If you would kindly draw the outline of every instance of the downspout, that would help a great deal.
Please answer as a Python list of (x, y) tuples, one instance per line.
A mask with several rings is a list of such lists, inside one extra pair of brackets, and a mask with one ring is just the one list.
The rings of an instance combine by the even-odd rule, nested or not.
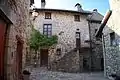
[(106, 55), (105, 44), (104, 35), (102, 35), (102, 42), (103, 48), (103, 52), (104, 64), (104, 76), (106, 76), (106, 69), (105, 64), (106, 66), (106, 62), (105, 58), (106, 60)]

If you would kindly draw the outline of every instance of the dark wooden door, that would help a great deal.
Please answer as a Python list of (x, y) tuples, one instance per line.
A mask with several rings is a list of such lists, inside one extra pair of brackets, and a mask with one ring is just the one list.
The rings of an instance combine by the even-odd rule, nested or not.
[(17, 77), (16, 75), (17, 79), (17, 80), (21, 79), (22, 69), (22, 55), (23, 45), (19, 40), (17, 43), (17, 48), (16, 61), (16, 73)]
[(41, 49), (41, 66), (47, 66), (48, 64), (48, 49)]
[(101, 58), (101, 71), (104, 71), (104, 58)]
[(5, 44), (5, 37), (6, 29), (6, 25), (0, 18), (0, 80), (2, 80), (3, 76), (4, 68), (4, 51), (5, 49), (4, 50), (5, 46), (4, 48)]

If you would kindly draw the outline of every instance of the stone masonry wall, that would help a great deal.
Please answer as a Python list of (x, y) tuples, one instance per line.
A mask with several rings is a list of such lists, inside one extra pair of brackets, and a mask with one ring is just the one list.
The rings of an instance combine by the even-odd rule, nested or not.
[[(81, 68), (82, 70), (82, 65), (80, 65), (83, 63), (78, 61), (80, 61), (79, 58), (80, 60), (79, 56), (79, 52), (77, 52), (73, 50), (73, 51), (70, 52), (64, 56), (60, 59), (59, 60), (55, 60), (55, 61), (49, 64), (49, 68), (48, 69), (53, 71), (57, 71), (68, 72), (75, 72), (75, 73), (80, 71)], [(78, 63), (82, 63), (80, 64)]]
[(6, 2), (8, 2), (7, 4), (9, 8), (10, 14), (6, 16), (10, 17), (8, 18), (14, 23), (10, 25), (9, 24), (8, 34), (6, 36), (6, 47), (5, 47), (6, 49), (5, 50), (7, 55), (6, 60), (7, 60), (6, 67), (7, 75), (6, 73), (7, 77), (7, 80), (17, 80), (16, 77), (17, 77), (16, 74), (17, 73), (15, 64), (16, 62), (16, 54), (17, 54), (16, 50), (17, 46), (17, 42), (16, 35), (18, 35), (21, 39), (22, 40), (24, 41), (23, 48), (23, 52), (22, 50), (23, 54), (22, 60), (23, 64), (22, 62), (23, 69), (25, 65), (26, 53), (28, 46), (27, 42), (28, 40), (29, 32), (30, 28), (29, 17), (29, 7), (30, 3), (29, 0), (9, 0)]
[[(73, 51), (75, 49), (76, 45), (76, 36), (75, 38), (76, 29), (80, 29), (79, 30), (81, 33), (81, 47), (89, 47), (89, 43), (85, 43), (85, 40), (89, 40), (89, 32), (88, 21), (86, 20), (87, 16), (87, 15), (75, 13), (65, 12), (56, 12), (58, 11), (54, 12), (55, 11), (51, 12), (51, 19), (45, 19), (45, 13), (44, 11), (40, 11), (38, 16), (37, 16), (35, 20), (33, 20), (34, 26), (34, 27), (42, 33), (43, 33), (43, 25), (46, 24), (52, 24), (52, 35), (57, 35), (58, 37), (58, 44), (53, 48), (55, 49), (50, 49), (49, 52), (49, 59), (48, 68), (51, 70), (59, 71), (70, 72), (79, 72), (80, 69), (79, 64), (80, 63), (81, 63), (81, 71), (83, 68), (83, 63), (82, 65), (83, 58), (80, 58), (82, 59), (81, 62), (79, 62), (79, 54)], [(74, 15), (80, 15), (80, 22), (74, 21)], [(57, 49), (61, 49), (61, 50), (60, 54), (57, 53)], [(59, 33), (60, 33), (62, 32), (62, 33), (60, 36)], [(88, 53), (83, 53), (86, 54)], [(81, 56), (83, 57), (83, 55)]]
[(96, 22), (91, 22), (90, 25), (90, 35), (92, 43), (91, 42), (92, 47), (92, 51), (93, 65), (93, 69), (96, 70), (101, 70), (102, 69), (101, 64), (101, 59), (103, 58), (103, 54), (102, 43), (102, 39), (100, 39), (98, 40), (95, 36), (96, 32), (98, 29), (100, 25), (100, 23)]
[[(104, 40), (103, 40), (105, 44), (104, 46), (104, 50), (105, 64), (105, 75), (107, 75), (107, 76), (112, 73), (114, 72), (115, 73), (119, 74), (120, 70), (120, 43), (119, 45), (120, 41), (120, 26), (119, 28), (120, 24), (120, 18), (119, 20), (120, 9), (119, 4), (120, 6), (120, 1), (118, 0), (109, 0), (110, 4), (110, 7), (112, 11), (112, 15), (111, 15), (110, 19), (109, 19), (107, 24), (103, 31), (104, 35)], [(115, 40), (116, 44), (112, 46), (111, 44), (110, 46), (110, 34), (111, 32), (115, 32)]]
[[(75, 48), (76, 44), (76, 40), (75, 35), (76, 29), (80, 29), (81, 35), (81, 47), (89, 47), (89, 44), (84, 42), (86, 41), (84, 40), (89, 40), (89, 32), (88, 23), (86, 19), (87, 17), (87, 15), (78, 14), (80, 15), (80, 22), (78, 22), (74, 21), (74, 15), (76, 15), (75, 13), (61, 12), (51, 12), (51, 14), (52, 18), (50, 19), (45, 19), (45, 12), (43, 11), (44, 12), (39, 12), (39, 14), (37, 18), (35, 19), (33, 23), (34, 23), (34, 27), (40, 31), (42, 34), (43, 32), (43, 24), (52, 24), (52, 33), (53, 35), (57, 35), (58, 37), (58, 45), (55, 47), (60, 48), (61, 48), (61, 54), (62, 52), (61, 56), (62, 56), (66, 53)], [(60, 32), (64, 32), (60, 35), (59, 34)]]

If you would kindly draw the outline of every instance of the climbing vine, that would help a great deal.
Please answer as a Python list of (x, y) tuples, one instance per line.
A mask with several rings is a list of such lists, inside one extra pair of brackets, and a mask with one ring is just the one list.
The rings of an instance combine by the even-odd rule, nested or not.
[(29, 42), (30, 44), (30, 48), (35, 50), (35, 51), (39, 49), (40, 48), (48, 48), (55, 44), (57, 44), (58, 38), (56, 35), (50, 36), (52, 37), (47, 37), (47, 36), (42, 34), (37, 30), (33, 28), (32, 27), (32, 32), (31, 37)]

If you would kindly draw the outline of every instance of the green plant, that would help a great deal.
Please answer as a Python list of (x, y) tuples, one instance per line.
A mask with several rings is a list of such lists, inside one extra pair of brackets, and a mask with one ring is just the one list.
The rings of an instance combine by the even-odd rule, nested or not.
[(35, 50), (36, 51), (40, 48), (48, 48), (57, 43), (58, 39), (59, 38), (55, 35), (54, 35), (50, 37), (47, 36), (42, 34), (37, 30), (36, 31), (33, 27), (31, 37), (29, 42), (30, 44), (30, 48)]

